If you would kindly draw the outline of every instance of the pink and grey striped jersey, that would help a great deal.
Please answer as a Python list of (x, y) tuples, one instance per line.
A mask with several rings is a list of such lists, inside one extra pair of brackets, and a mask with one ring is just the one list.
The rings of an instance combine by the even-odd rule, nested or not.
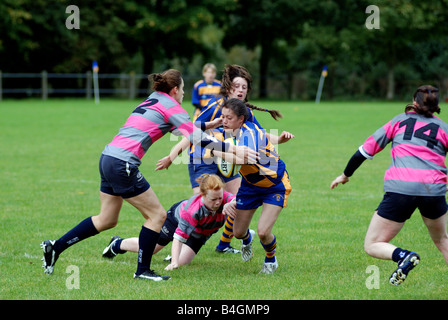
[(225, 191), (223, 193), (223, 200), (222, 204), (218, 210), (214, 212), (207, 209), (207, 208), (202, 201), (202, 195), (195, 195), (184, 201), (177, 207), (174, 213), (179, 222), (178, 226), (173, 237), (184, 243), (185, 243), (190, 236), (197, 238), (205, 237), (206, 239), (219, 230), (225, 224), (226, 217), (222, 212), (224, 205), (234, 199), (236, 196)]
[(104, 149), (103, 154), (117, 158), (139, 166), (143, 157), (151, 145), (167, 133), (171, 132), (177, 135), (181, 134), (188, 138), (193, 144), (198, 144), (205, 146), (227, 149), (220, 141), (204, 133), (191, 122), (188, 113), (181, 107), (179, 103), (166, 93), (155, 91), (134, 110), (118, 133), (110, 143)]
[(384, 191), (416, 196), (442, 196), (446, 195), (447, 172), (445, 161), (448, 145), (448, 125), (436, 116), (428, 118), (413, 111), (398, 115), (368, 138), (358, 150), (367, 158), (372, 159), (374, 155), (384, 149), (388, 143), (392, 141), (391, 150), (392, 163), (386, 171), (384, 178)]

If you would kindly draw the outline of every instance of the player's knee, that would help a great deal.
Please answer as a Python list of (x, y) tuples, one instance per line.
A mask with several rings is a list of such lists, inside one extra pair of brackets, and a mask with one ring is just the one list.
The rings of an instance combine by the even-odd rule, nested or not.
[(117, 224), (118, 221), (115, 219), (106, 219), (102, 218), (99, 216), (98, 215), (94, 221), (95, 228), (97, 229), (98, 233), (99, 232), (110, 229), (114, 228)]
[(364, 243), (364, 251), (370, 256), (372, 256), (372, 246), (370, 242), (366, 241)]
[(247, 229), (245, 230), (239, 230), (234, 228), (233, 233), (235, 238), (239, 239), (243, 239), (241, 238), (245, 237), (246, 233), (247, 233)]
[(258, 236), (261, 242), (266, 243), (268, 239), (272, 234), (270, 230), (267, 230), (262, 228), (258, 228), (257, 231)]
[(162, 210), (157, 215), (153, 215), (151, 219), (156, 225), (161, 227), (164, 223), (166, 219), (167, 215), (166, 211)]

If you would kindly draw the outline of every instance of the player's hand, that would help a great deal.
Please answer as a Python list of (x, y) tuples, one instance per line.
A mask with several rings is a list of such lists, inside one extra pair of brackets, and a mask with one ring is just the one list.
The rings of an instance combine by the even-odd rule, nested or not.
[(259, 158), (259, 156), (258, 152), (255, 151), (246, 146), (237, 146), (236, 153), (237, 158), (239, 158), (243, 159), (245, 165), (246, 164), (255, 164)]
[(207, 126), (207, 129), (214, 129), (219, 127), (222, 126), (222, 122), (223, 118), (219, 117), (209, 122)]
[(166, 272), (167, 271), (170, 271), (176, 269), (180, 268), (179, 267), (179, 265), (178, 264), (170, 263), (169, 265), (165, 267)]
[(227, 215), (234, 219), (236, 216), (236, 201), (232, 200), (231, 202), (227, 203), (223, 206), (223, 214)]
[(285, 131), (283, 131), (280, 136), (279, 135), (278, 142), (279, 144), (284, 143), (295, 137), (292, 133)]
[(348, 182), (349, 180), (349, 178), (343, 174), (339, 176), (334, 180), (333, 181), (330, 186), (330, 189), (334, 189), (337, 185), (341, 183), (344, 184)]
[(155, 171), (161, 170), (164, 169), (168, 169), (172, 162), (170, 158), (170, 156), (167, 156), (161, 159), (157, 162)]

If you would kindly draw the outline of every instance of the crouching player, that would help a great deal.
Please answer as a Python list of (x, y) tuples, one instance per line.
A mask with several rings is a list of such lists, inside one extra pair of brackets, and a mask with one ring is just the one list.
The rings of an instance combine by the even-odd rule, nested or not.
[[(164, 270), (171, 270), (176, 269), (180, 266), (189, 264), (209, 238), (223, 226), (226, 220), (226, 214), (235, 214), (232, 210), (226, 210), (229, 204), (235, 199), (236, 196), (224, 191), (224, 182), (216, 175), (204, 174), (198, 182), (200, 183), (200, 193), (189, 198), (176, 203), (167, 211), (167, 218), (161, 230), (160, 236), (154, 251), (154, 255), (172, 241), (171, 263)], [(103, 256), (109, 258), (114, 258), (117, 254), (121, 254), (128, 251), (135, 252), (139, 251), (138, 238), (131, 238), (123, 239), (117, 236), (113, 236), (109, 245), (103, 250)]]

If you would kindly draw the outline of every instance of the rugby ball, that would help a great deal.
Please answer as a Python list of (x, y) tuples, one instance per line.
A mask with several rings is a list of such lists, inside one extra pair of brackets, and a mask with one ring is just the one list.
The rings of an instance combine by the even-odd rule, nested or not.
[[(240, 169), (241, 165), (230, 163), (223, 160), (222, 158), (218, 157), (217, 160), (217, 164), (219, 172), (225, 177), (229, 178), (234, 176), (237, 175)], [(236, 139), (234, 138), (228, 138), (224, 140), (224, 142), (231, 143), (235, 145), (236, 145)]]

